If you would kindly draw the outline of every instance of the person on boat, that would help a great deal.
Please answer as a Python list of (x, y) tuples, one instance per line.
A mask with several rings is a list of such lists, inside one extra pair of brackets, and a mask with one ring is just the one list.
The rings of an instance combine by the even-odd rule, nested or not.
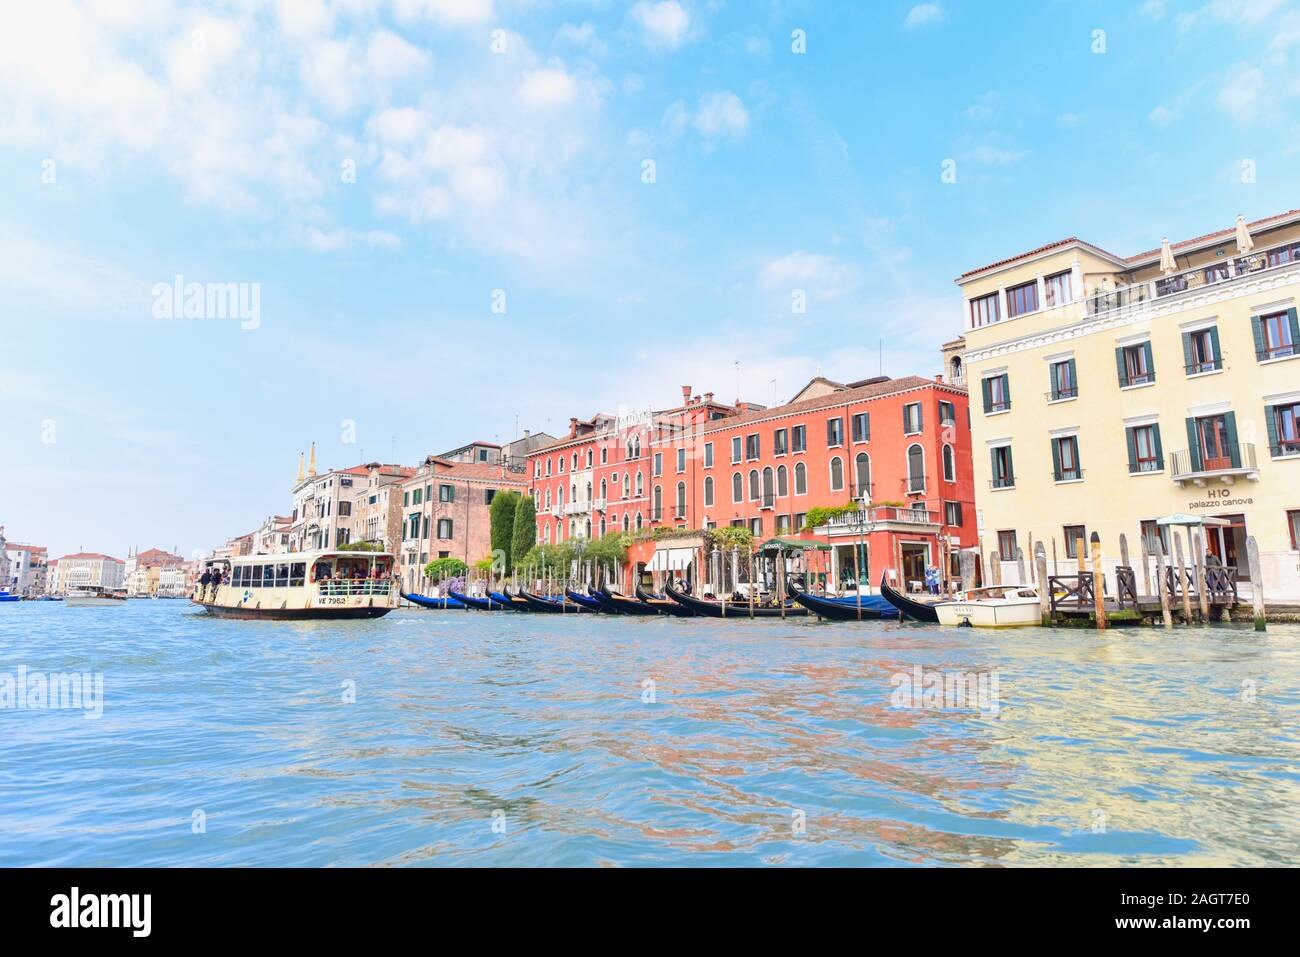
[(205, 597), (212, 577), (210, 570), (205, 569), (199, 581), (200, 585), (199, 594), (201, 600)]

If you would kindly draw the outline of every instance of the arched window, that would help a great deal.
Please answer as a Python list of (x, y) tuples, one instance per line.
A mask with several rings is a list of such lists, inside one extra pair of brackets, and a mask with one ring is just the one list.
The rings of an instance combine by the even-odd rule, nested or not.
[(564, 503), (564, 486), (558, 486), (556, 490), (556, 505), (562, 507)]
[(606, 519), (602, 517), (599, 524), (599, 529), (600, 537), (604, 537), (607, 533), (607, 526)]
[(703, 496), (705, 508), (714, 506), (714, 479), (710, 476), (704, 480)]
[(653, 490), (653, 509), (651, 517), (652, 520), (658, 520), (662, 518), (662, 486), (656, 485)]
[(607, 500), (607, 479), (602, 479), (600, 488), (601, 492), (600, 496), (602, 500)]
[(758, 501), (760, 490), (759, 483), (759, 474), (757, 470), (750, 470), (748, 477), (749, 491), (749, 497), (751, 501)]
[(950, 378), (955, 383), (960, 383), (963, 375), (963, 364), (960, 356), (954, 356), (951, 361), (950, 366)]
[(830, 491), (842, 491), (844, 488), (844, 479), (843, 460), (838, 456), (834, 456), (830, 462)]
[(869, 499), (872, 493), (869, 456), (865, 453), (859, 453), (855, 459), (854, 488), (852, 493), (855, 498), (864, 499)]
[(918, 444), (914, 444), (909, 447), (907, 454), (908, 472), (908, 493), (924, 492), (925, 488), (924, 459), (924, 452), (922, 446)]
[(778, 467), (776, 474), (776, 493), (778, 497), (784, 497), (789, 494), (788, 481), (788, 472), (786, 466), (782, 465)]
[(627, 514), (624, 514), (622, 521), (622, 529), (624, 533), (628, 532), (630, 527), (629, 518)]
[(955, 482), (955, 456), (951, 445), (944, 444), (942, 453), (943, 477), (945, 481), (951, 482)]
[(774, 503), (775, 490), (774, 479), (774, 473), (772, 467), (767, 467), (763, 469), (762, 478), (762, 505), (771, 507)]
[(591, 520), (588, 518), (585, 523), (585, 538), (591, 538), (591, 533), (592, 529)]
[(551, 507), (552, 499), (551, 491), (549, 488), (546, 490), (545, 501), (545, 507), (548, 511)]
[(626, 500), (631, 497), (630, 477), (630, 473), (625, 473), (623, 483), (622, 497)]
[(634, 452), (633, 457), (639, 459), (641, 452), (641, 445), (639, 436), (634, 438), (633, 446)]
[[(563, 455), (560, 455), (557, 460), (557, 472), (562, 474), (565, 470), (565, 459)], [(558, 540), (558, 534), (557, 537)]]
[(743, 485), (743, 478), (741, 473), (737, 472), (733, 474), (732, 484), (733, 502), (736, 503), (742, 502), (744, 498)]
[(576, 503), (578, 500), (578, 488), (575, 482), (571, 487), (570, 497), (570, 501)]
[(636, 480), (635, 484), (636, 490), (636, 497), (641, 498), (644, 494), (644, 486), (642, 473), (638, 472), (636, 476)]
[(807, 473), (805, 463), (798, 463), (795, 467), (795, 486), (794, 491), (795, 495), (803, 495), (807, 494)]
[(543, 543), (548, 544), (550, 543), (551, 537), (550, 524), (546, 522), (543, 526)]
[(593, 453), (593, 449), (588, 449), (586, 455), (586, 464), (588, 468), (592, 467), (594, 462)]
[(638, 531), (642, 529), (643, 525), (643, 519), (642, 515), (639, 510), (636, 515), (635, 526)]
[(572, 471), (578, 470), (579, 464), (579, 457), (577, 452), (572, 453)]
[(684, 482), (678, 482), (676, 488), (676, 517), (681, 518), (685, 516), (686, 504), (686, 488)]

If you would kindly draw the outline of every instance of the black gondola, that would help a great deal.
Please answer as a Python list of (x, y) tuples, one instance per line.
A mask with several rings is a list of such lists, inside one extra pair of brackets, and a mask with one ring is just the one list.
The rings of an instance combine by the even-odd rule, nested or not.
[(662, 596), (658, 596), (639, 585), (635, 589), (635, 593), (638, 600), (654, 608), (658, 613), (678, 617), (693, 617), (696, 613), (693, 609)]
[(607, 585), (602, 585), (598, 588), (592, 587), (590, 591), (591, 596), (602, 605), (604, 609), (616, 614), (625, 614), (637, 616), (651, 616), (660, 614), (655, 608), (643, 602), (612, 593)]
[(571, 588), (565, 588), (565, 594), (570, 600), (582, 606), (592, 613), (604, 613), (605, 609), (595, 599), (590, 596), (577, 591)]
[(532, 610), (543, 613), (560, 614), (577, 614), (591, 611), (592, 610), (569, 599), (563, 600), (535, 595), (522, 588), (519, 591), (519, 597), (529, 604)]
[(823, 618), (838, 621), (879, 620), (884, 616), (880, 610), (856, 604), (826, 599), (811, 595), (803, 591), (795, 591), (793, 595), (794, 600), (811, 612)]
[(462, 601), (453, 597), (432, 597), (405, 593), (401, 593), (401, 597), (411, 603), (420, 607), (437, 610), (465, 610), (468, 606)]
[(481, 611), (491, 611), (502, 610), (504, 606), (499, 601), (489, 598), (477, 598), (449, 589), (449, 596), (462, 603), (468, 608)]
[(758, 604), (751, 605), (746, 602), (708, 600), (696, 598), (673, 588), (670, 584), (666, 584), (665, 591), (669, 598), (698, 615), (719, 618), (756, 618), (807, 617), (808, 611), (802, 607), (788, 606), (784, 608)]
[(910, 619), (928, 623), (938, 623), (938, 617), (937, 612), (932, 605), (910, 599), (890, 587), (887, 583), (886, 578), (882, 575), (880, 586), (880, 593), (888, 602)]

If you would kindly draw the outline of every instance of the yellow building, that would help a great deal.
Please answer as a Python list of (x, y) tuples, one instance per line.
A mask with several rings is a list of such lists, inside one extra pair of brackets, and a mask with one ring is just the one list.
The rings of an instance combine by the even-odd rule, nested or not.
[(1206, 528), (1208, 550), (1248, 579), (1245, 537), (1255, 535), (1260, 550), (1266, 599), (1300, 601), (1300, 344), (1296, 299), (1300, 296), (1300, 211), (1293, 211), (1162, 247), (1124, 258), (1072, 237), (967, 272), (956, 280), (964, 296), (965, 340), (944, 345), (945, 361), (970, 387), (976, 493), (982, 552), (1029, 558), (1029, 540), (1054, 542), (1063, 565), (1078, 534), (1098, 532), (1113, 568), (1121, 533), (1126, 534), (1135, 566), (1140, 552), (1139, 533), (1154, 546), (1155, 519), (1176, 512), (1223, 519), (1229, 524)]

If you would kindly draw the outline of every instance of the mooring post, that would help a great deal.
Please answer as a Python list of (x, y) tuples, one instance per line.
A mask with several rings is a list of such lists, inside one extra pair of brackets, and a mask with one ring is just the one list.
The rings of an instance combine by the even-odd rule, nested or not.
[(1185, 624), (1190, 625), (1192, 621), (1192, 610), (1190, 596), (1187, 585), (1181, 534), (1174, 530), (1173, 535), (1176, 565), (1175, 570), (1175, 577), (1180, 593), (1182, 610)]
[(1094, 531), (1091, 535), (1091, 560), (1094, 586), (1094, 605), (1096, 617), (1096, 626), (1098, 630), (1105, 630), (1107, 626), (1106, 614), (1104, 604), (1104, 574), (1102, 564), (1102, 555), (1099, 534)]
[(1017, 547), (1016, 555), (1017, 567), (1017, 584), (1022, 585), (1026, 584), (1028, 580), (1026, 577), (1026, 566), (1023, 548)]
[(990, 585), (997, 586), (1001, 585), (1001, 557), (999, 551), (995, 550), (990, 553)]
[(1052, 625), (1051, 608), (1051, 592), (1047, 570), (1047, 564), (1046, 551), (1041, 541), (1036, 544), (1034, 555), (1037, 575), (1040, 604), (1040, 611), (1041, 621), (1044, 626)]
[(1208, 623), (1210, 614), (1209, 592), (1206, 571), (1206, 558), (1204, 544), (1204, 533), (1199, 530), (1191, 532), (1193, 543), (1193, 557), (1197, 583), (1199, 608), (1202, 623)]
[(959, 553), (963, 592), (969, 591), (974, 588), (975, 578), (975, 554), (968, 550), (964, 550)]
[(1167, 630), (1173, 627), (1171, 598), (1166, 573), (1166, 565), (1164, 545), (1158, 530), (1154, 542), (1156, 556), (1157, 578), (1157, 592), (1160, 601), (1163, 624)]
[(1139, 539), (1140, 549), (1140, 558), (1142, 565), (1142, 569), (1141, 586), (1138, 591), (1140, 596), (1144, 594), (1149, 594), (1148, 590), (1150, 583), (1150, 570), (1149, 555), (1146, 538), (1145, 536), (1140, 535)]
[(1266, 610), (1263, 592), (1262, 573), (1258, 544), (1256, 538), (1252, 535), (1247, 537), (1246, 546), (1249, 572), (1251, 583), (1254, 625), (1255, 631), (1262, 632), (1266, 630)]

